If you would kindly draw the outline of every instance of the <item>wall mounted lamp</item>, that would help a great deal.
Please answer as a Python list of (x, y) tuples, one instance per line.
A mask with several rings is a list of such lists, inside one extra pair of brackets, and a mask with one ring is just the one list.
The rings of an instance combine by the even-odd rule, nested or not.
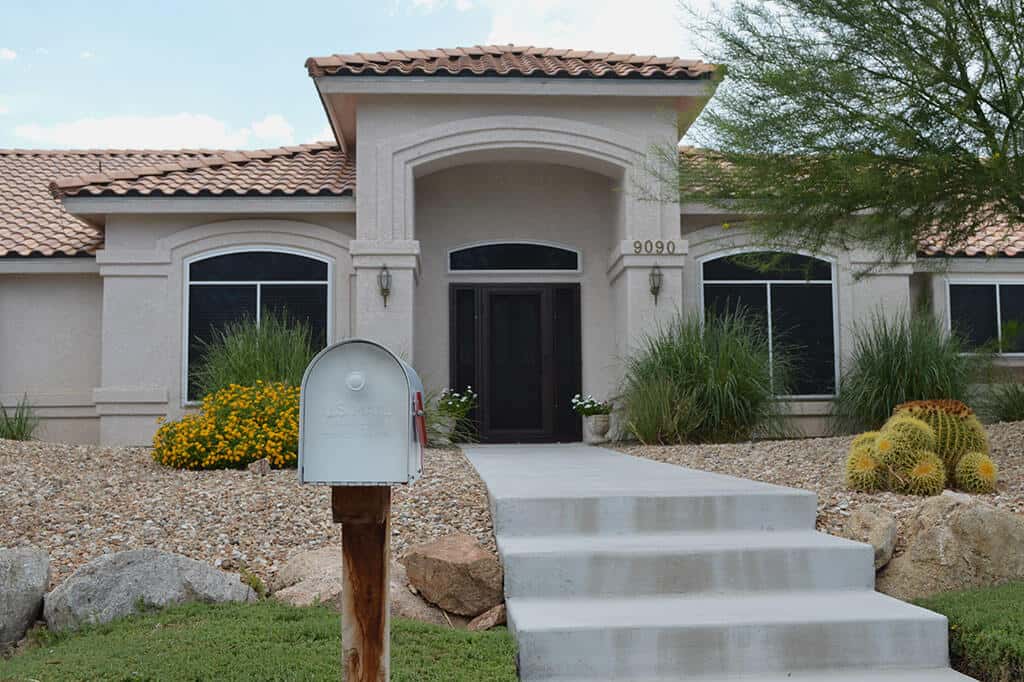
[(377, 277), (378, 284), (380, 293), (383, 299), (385, 309), (386, 308), (388, 299), (391, 293), (392, 280), (392, 276), (386, 265), (383, 265)]
[(649, 274), (649, 278), (650, 292), (654, 298), (656, 305), (662, 287), (663, 275), (658, 265), (655, 263)]

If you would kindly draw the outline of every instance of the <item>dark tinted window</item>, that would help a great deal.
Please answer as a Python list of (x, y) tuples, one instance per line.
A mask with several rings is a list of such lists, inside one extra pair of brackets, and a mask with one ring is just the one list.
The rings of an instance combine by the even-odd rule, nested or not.
[(1002, 352), (1024, 353), (1024, 285), (1000, 285), (1000, 301), (1002, 328)]
[(304, 323), (310, 328), (312, 346), (318, 350), (326, 346), (327, 336), (327, 285), (277, 285), (267, 284), (261, 286), (261, 304), (264, 311), (270, 311), (279, 316), (285, 316), (290, 320)]
[(741, 310), (746, 314), (757, 316), (763, 326), (767, 327), (767, 287), (763, 284), (734, 285), (730, 284), (704, 284), (705, 310), (718, 315), (722, 315), (726, 313), (734, 313)]
[(816, 280), (831, 280), (832, 276), (831, 264), (826, 261), (796, 254), (765, 252), (732, 255), (706, 262), (703, 266), (703, 277), (705, 281), (720, 280), (732, 281), (783, 280), (799, 281)]
[(254, 281), (316, 281), (325, 282), (327, 278), (327, 264), (322, 261), (293, 254), (285, 253), (252, 251), (216, 256), (194, 262), (190, 266), (190, 281), (195, 282)]
[(189, 290), (188, 351), (189, 399), (198, 399), (192, 376), (194, 370), (203, 357), (205, 346), (213, 337), (214, 331), (231, 322), (254, 317), (256, 310), (256, 287), (251, 285), (192, 285)]
[(996, 300), (996, 286), (987, 284), (975, 285), (959, 285), (950, 285), (950, 311), (952, 328), (965, 339), (968, 349), (975, 349), (998, 339), (998, 326)]
[(781, 284), (771, 286), (773, 347), (777, 354), (785, 352), (794, 364), (794, 375), (791, 381), (791, 394), (796, 395), (826, 395), (835, 393), (835, 346), (833, 316), (833, 302), (831, 285), (821, 284), (803, 284), (797, 285)]
[(455, 251), (450, 254), (450, 267), (451, 271), (468, 270), (577, 270), (579, 266), (578, 253), (553, 246), (534, 244), (491, 244), (472, 247)]

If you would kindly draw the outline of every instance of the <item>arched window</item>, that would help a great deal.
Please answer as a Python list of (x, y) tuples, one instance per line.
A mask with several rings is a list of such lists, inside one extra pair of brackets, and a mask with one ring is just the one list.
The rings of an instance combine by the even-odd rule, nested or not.
[(247, 318), (259, 321), (267, 311), (305, 322), (310, 328), (315, 350), (325, 347), (330, 333), (329, 296), (329, 263), (324, 260), (292, 252), (251, 249), (202, 257), (186, 262), (186, 304), (187, 334), (185, 346), (185, 388), (187, 400), (199, 399), (190, 376), (202, 357), (204, 344), (212, 339), (214, 332), (229, 323)]
[(548, 270), (578, 272), (580, 268), (579, 253), (574, 250), (549, 244), (522, 242), (505, 242), (475, 245), (454, 249), (449, 253), (449, 268), (451, 272), (468, 271), (531, 271)]
[(746, 313), (757, 317), (767, 332), (772, 353), (783, 346), (790, 349), (797, 375), (793, 377), (792, 394), (800, 396), (833, 396), (836, 391), (837, 366), (833, 266), (827, 261), (803, 255), (773, 252), (754, 252), (727, 256), (705, 261), (702, 265), (703, 301), (705, 311), (720, 314), (740, 308)]

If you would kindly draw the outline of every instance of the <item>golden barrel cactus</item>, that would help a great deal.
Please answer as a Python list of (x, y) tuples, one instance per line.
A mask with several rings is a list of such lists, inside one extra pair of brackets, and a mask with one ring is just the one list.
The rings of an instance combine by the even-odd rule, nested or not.
[(977, 452), (988, 454), (989, 448), (986, 432), (970, 407), (960, 401), (952, 400), (928, 400), (909, 402), (896, 406), (893, 417), (910, 416), (925, 422), (933, 429), (935, 437), (935, 452), (943, 460), (948, 478), (954, 478), (957, 464), (967, 452)]
[(907, 494), (926, 496), (937, 495), (943, 491), (946, 481), (946, 473), (944, 463), (933, 451), (920, 451), (914, 464), (909, 468), (896, 472), (893, 476), (894, 486), (897, 491)]
[(935, 432), (929, 424), (912, 416), (900, 415), (889, 420), (878, 434), (875, 443), (875, 448), (882, 463), (894, 472), (910, 468), (917, 462), (919, 453), (923, 451), (934, 451), (936, 443)]
[(998, 478), (998, 467), (989, 456), (981, 452), (970, 452), (962, 457), (956, 466), (955, 477), (955, 482), (958, 488), (967, 492), (976, 493), (990, 493), (995, 491)]
[(846, 484), (849, 489), (870, 492), (878, 491), (884, 488), (887, 480), (887, 471), (883, 464), (879, 461), (870, 442), (863, 442), (859, 445), (855, 442), (849, 453), (846, 466)]

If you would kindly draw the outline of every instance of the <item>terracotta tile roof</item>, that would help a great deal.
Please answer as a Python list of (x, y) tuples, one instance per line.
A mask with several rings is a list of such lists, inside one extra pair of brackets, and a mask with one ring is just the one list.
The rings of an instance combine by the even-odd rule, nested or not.
[(697, 60), (684, 60), (680, 58), (512, 45), (484, 45), (479, 46), (442, 49), (343, 54), (309, 58), (305, 63), (310, 76), (359, 75), (518, 76), (595, 78), (631, 78), (688, 79), (708, 78), (716, 67)]
[(94, 252), (103, 242), (102, 230), (70, 215), (48, 189), (49, 183), (59, 176), (97, 172), (101, 168), (108, 171), (125, 169), (135, 166), (174, 162), (184, 158), (200, 158), (204, 153), (199, 151), (115, 150), (60, 151), (37, 150), (0, 150), (0, 257), (11, 255), (74, 255)]
[(0, 150), (0, 256), (63, 255), (92, 254), (103, 245), (103, 230), (68, 213), (59, 198), (65, 196), (208, 196), (344, 195), (354, 192), (355, 165), (331, 142), (310, 145), (244, 152), (217, 150)]
[(329, 195), (338, 196), (353, 193), (355, 184), (355, 163), (331, 141), (276, 149), (241, 151), (211, 151), (197, 157), (184, 157), (127, 169), (85, 174), (57, 179), (50, 184), (55, 196), (232, 196)]
[(944, 256), (993, 257), (998, 256), (1013, 257), (1024, 254), (1024, 227), (1010, 225), (1003, 219), (992, 217), (990, 223), (978, 230), (960, 244), (948, 244), (943, 235), (936, 235), (922, 239), (919, 243), (919, 254), (926, 256)]

